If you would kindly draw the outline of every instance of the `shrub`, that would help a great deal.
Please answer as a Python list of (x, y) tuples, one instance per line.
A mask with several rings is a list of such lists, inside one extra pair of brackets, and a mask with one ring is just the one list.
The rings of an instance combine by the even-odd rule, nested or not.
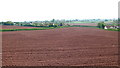
[(49, 25), (49, 27), (53, 27), (54, 26), (51, 22)]
[(59, 26), (63, 26), (63, 23), (60, 23)]
[(11, 21), (6, 21), (8, 22), (3, 22), (3, 25), (13, 25), (15, 24)]
[(104, 29), (105, 25), (105, 23), (104, 22), (100, 22), (99, 24), (98, 22), (98, 27)]
[(56, 24), (52, 25), (54, 24), (49, 24), (49, 27), (57, 27), (57, 25)]
[(54, 27), (57, 27), (57, 25), (54, 25)]

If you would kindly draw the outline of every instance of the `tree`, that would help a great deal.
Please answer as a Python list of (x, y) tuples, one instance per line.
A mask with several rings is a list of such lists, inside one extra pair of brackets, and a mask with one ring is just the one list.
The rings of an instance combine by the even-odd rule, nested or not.
[(54, 27), (53, 23), (49, 23), (49, 27)]
[(120, 23), (120, 18), (118, 18), (118, 23)]
[(50, 21), (54, 23), (55, 21), (55, 19), (53, 19)]
[(99, 24), (98, 22), (98, 27), (104, 29), (105, 25), (105, 23), (104, 22), (100, 22)]
[(38, 23), (33, 23), (33, 26), (38, 26)]
[(63, 26), (63, 23), (60, 23), (59, 26)]
[(108, 19), (105, 19), (105, 21), (108, 21)]
[(6, 21), (8, 22), (4, 22), (3, 25), (13, 25), (15, 24), (11, 21)]

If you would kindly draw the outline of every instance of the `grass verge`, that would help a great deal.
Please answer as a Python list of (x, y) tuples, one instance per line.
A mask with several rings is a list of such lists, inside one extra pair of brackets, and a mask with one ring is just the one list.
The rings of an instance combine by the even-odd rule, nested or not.
[[(52, 27), (45, 27), (37, 28), (33, 28), (21, 29), (0, 29), (0, 32), (4, 32), (13, 31), (22, 31), (35, 30), (41, 30), (54, 29), (59, 28), (72, 27), (87, 27), (100, 29), (102, 29), (97, 27), (98, 26), (91, 26), (79, 25), (74, 25), (72, 26), (64, 26)], [(103, 30), (116, 31), (120, 31), (120, 29), (105, 29)]]
[(66, 26), (62, 27), (64, 26), (59, 27), (61, 26), (57, 27), (46, 27), (38, 28), (34, 28), (22, 29), (0, 29), (0, 32), (4, 32), (11, 31), (25, 31), (28, 30), (26, 31), (31, 30), (42, 30), (51, 29), (60, 28), (64, 28)]
[(111, 31), (120, 31), (120, 29), (108, 29), (96, 28), (99, 29)]
[(120, 31), (120, 29), (106, 29), (104, 30), (115, 31)]

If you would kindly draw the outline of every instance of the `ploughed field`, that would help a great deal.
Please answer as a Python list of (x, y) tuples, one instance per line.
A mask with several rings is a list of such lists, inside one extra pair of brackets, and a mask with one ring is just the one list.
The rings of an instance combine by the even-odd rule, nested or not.
[(33, 27), (21, 26), (10, 26), (4, 25), (0, 25), (1, 29), (22, 29), (35, 28), (39, 28), (37, 27)]
[(26, 66), (92, 66), (96, 65), (105, 66), (116, 66), (118, 65), (117, 61), (118, 55), (118, 48), (117, 41), (118, 41), (117, 37), (118, 33), (115, 31), (108, 31), (99, 29), (84, 27), (69, 27), (67, 28), (63, 28), (46, 30), (42, 30), (26, 31), (20, 31), (6, 32), (2, 32), (2, 54), (3, 52), (2, 57), (3, 61), (2, 62), (3, 66)]

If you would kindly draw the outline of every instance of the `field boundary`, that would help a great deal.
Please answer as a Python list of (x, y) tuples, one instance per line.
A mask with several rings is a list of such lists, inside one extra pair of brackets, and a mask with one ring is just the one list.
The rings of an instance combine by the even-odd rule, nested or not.
[[(98, 26), (93, 26), (81, 25), (73, 25), (71, 26), (65, 26), (53, 27), (46, 27), (34, 28), (30, 28), (18, 29), (0, 29), (0, 32), (4, 32), (13, 31), (22, 31), (35, 30), (42, 30), (53, 29), (60, 28), (73, 27), (90, 27), (91, 28), (102, 29), (97, 27)], [(104, 29), (102, 30), (115, 31), (120, 31), (120, 29)]]
[(4, 32), (13, 31), (22, 31), (35, 30), (44, 30), (51, 29), (62, 28), (66, 27), (65, 25), (64, 27), (62, 26), (60, 27), (47, 27), (37, 28), (33, 28), (21, 29), (0, 29), (0, 32)]

